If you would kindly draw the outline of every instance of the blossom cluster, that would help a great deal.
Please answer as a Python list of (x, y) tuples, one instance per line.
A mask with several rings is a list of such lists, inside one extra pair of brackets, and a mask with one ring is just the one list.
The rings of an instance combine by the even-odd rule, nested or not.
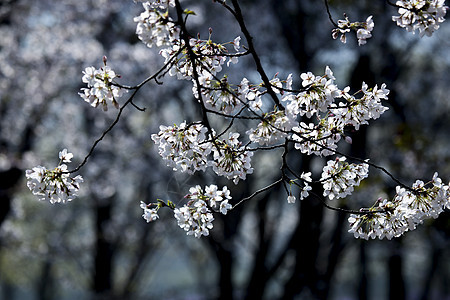
[(160, 130), (158, 134), (152, 134), (151, 138), (158, 146), (160, 156), (165, 160), (168, 166), (172, 167), (174, 171), (178, 170), (192, 174), (199, 170), (205, 171), (205, 170), (208, 165), (208, 158), (207, 158), (211, 151), (211, 143), (206, 139), (207, 128), (200, 124), (193, 124), (187, 125), (185, 121), (179, 125), (169, 126), (160, 125)]
[[(214, 142), (206, 138), (207, 128), (200, 124), (192, 124), (188, 125), (184, 122), (177, 126), (165, 126), (161, 125), (159, 133), (151, 136), (153, 140), (158, 146), (160, 155), (174, 171), (178, 170), (192, 174), (199, 170), (205, 171), (207, 167), (211, 166), (217, 175), (226, 177), (236, 183), (241, 179), (245, 180), (247, 174), (253, 173), (253, 169), (251, 166), (251, 159), (253, 152), (246, 150), (239, 140), (239, 133), (229, 133), (228, 138), (222, 140), (214, 138)], [(209, 155), (212, 151), (214, 160), (210, 160)]]
[(150, 48), (155, 45), (158, 47), (170, 45), (176, 41), (179, 37), (179, 29), (169, 16), (167, 10), (168, 6), (175, 6), (175, 1), (156, 1), (148, 2), (143, 2), (144, 11), (133, 20), (137, 23), (136, 32), (140, 40)]
[[(247, 85), (248, 81), (244, 78), (241, 84), (236, 87), (234, 87), (229, 83), (226, 74), (222, 79), (218, 80), (214, 79), (207, 79), (203, 84), (201, 88), (201, 97), (206, 109), (226, 114), (230, 114), (242, 107), (246, 101), (245, 98)], [(197, 91), (198, 89), (196, 84), (194, 84), (192, 90), (195, 97), (199, 98), (200, 96)]]
[[(302, 84), (307, 90), (296, 95), (286, 94), (283, 96), (283, 100), (288, 102), (286, 107), (287, 115), (297, 116), (301, 116), (305, 115), (309, 118), (314, 115), (318, 117), (318, 122), (300, 123), (292, 128), (293, 133), (292, 138), (296, 142), (294, 146), (303, 153), (321, 155), (332, 155), (337, 148), (337, 144), (344, 135), (344, 127), (351, 124), (357, 131), (361, 124), (368, 124), (368, 120), (377, 118), (389, 108), (382, 105), (381, 101), (386, 100), (389, 91), (384, 84), (370, 88), (363, 82), (360, 92), (363, 97), (357, 98), (357, 94), (349, 95), (349, 86), (341, 90), (334, 84), (335, 78), (332, 71), (327, 66), (324, 76), (316, 76), (310, 72), (301, 74)], [(344, 100), (336, 103), (336, 99)], [(325, 116), (321, 117), (322, 112)]]
[(262, 86), (260, 85), (255, 85), (251, 84), (247, 78), (243, 78), (238, 86), (237, 93), (237, 94), (244, 102), (251, 111), (260, 111), (262, 107), (262, 100), (261, 96), (264, 94), (258, 89)]
[(238, 183), (240, 179), (245, 180), (247, 174), (253, 174), (253, 169), (251, 166), (251, 157), (253, 156), (253, 152), (244, 149), (245, 148), (239, 140), (239, 133), (230, 132), (228, 138), (228, 139), (216, 141), (217, 147), (212, 147), (214, 159), (212, 166), (217, 175), (226, 177), (231, 180), (236, 184)]
[(337, 147), (337, 142), (339, 142), (344, 129), (344, 124), (333, 122), (336, 119), (330, 118), (323, 118), (318, 124), (312, 123), (307, 124), (303, 122), (293, 128), (294, 133), (292, 137), (295, 142), (294, 147), (302, 152), (309, 155), (312, 154), (323, 156), (333, 155), (338, 146)]
[(100, 103), (105, 111), (108, 109), (108, 102), (111, 102), (118, 110), (119, 105), (116, 99), (122, 96), (122, 94), (127, 91), (112, 83), (114, 79), (120, 77), (108, 66), (106, 66), (106, 57), (103, 58), (105, 65), (99, 69), (92, 66), (84, 69), (83, 74), (82, 81), (87, 84), (88, 88), (82, 88), (79, 94), (83, 99), (94, 107), (97, 107)]
[[(177, 59), (176, 63), (172, 67), (169, 74), (173, 76), (176, 75), (178, 79), (195, 79), (194, 74), (196, 73), (198, 77), (199, 83), (203, 85), (215, 75), (222, 70), (222, 66), (225, 62), (227, 58), (223, 55), (227, 52), (226, 47), (221, 44), (215, 43), (210, 40), (204, 40), (191, 38), (189, 41), (189, 47), (186, 46), (181, 53), (181, 57)], [(171, 55), (167, 55), (163, 49), (160, 53), (167, 59), (171, 57)], [(194, 59), (190, 59), (192, 55), (194, 55)]]
[[(164, 59), (169, 68), (168, 73), (171, 77), (176, 75), (177, 79), (193, 80), (193, 93), (196, 98), (202, 101), (207, 109), (228, 114), (243, 104), (238, 96), (240, 93), (238, 89), (233, 88), (228, 84), (226, 75), (221, 80), (217, 76), (226, 61), (227, 65), (238, 63), (241, 38), (238, 36), (232, 41), (225, 43), (216, 43), (211, 40), (212, 29), (208, 30), (210, 35), (208, 40), (202, 40), (199, 35), (197, 38), (189, 38), (188, 42), (179, 37), (179, 28), (169, 19), (163, 23), (161, 20), (154, 21), (165, 28), (164, 30), (145, 30), (149, 37), (143, 38), (141, 32), (139, 36), (150, 48), (151, 45), (162, 46), (160, 54)], [(232, 44), (235, 54), (231, 53), (227, 46)], [(138, 24), (137, 32), (142, 30)], [(169, 18), (166, 10), (165, 17)], [(134, 20), (138, 21), (139, 17)]]
[(72, 200), (77, 197), (78, 191), (83, 180), (82, 176), (78, 175), (74, 177), (71, 177), (67, 169), (67, 165), (63, 162), (71, 162), (73, 154), (67, 152), (67, 148), (59, 152), (60, 164), (52, 170), (49, 170), (42, 166), (38, 166), (26, 171), (27, 185), (31, 192), (38, 197), (40, 201), (48, 201), (53, 204), (56, 203), (64, 203)]
[(261, 145), (269, 145), (281, 140), (288, 135), (289, 131), (297, 124), (290, 114), (287, 115), (285, 111), (274, 110), (276, 111), (264, 114), (263, 119), (258, 125), (256, 129), (252, 128), (246, 132), (251, 142), (258, 143)]
[(146, 0), (132, 0), (136, 3), (137, 2), (143, 2), (148, 4), (145, 4), (151, 8), (162, 10), (166, 9), (169, 7), (167, 6), (175, 7), (175, 0), (154, 0), (150, 1)]
[(339, 157), (334, 160), (329, 160), (323, 169), (320, 181), (321, 181), (324, 189), (323, 195), (327, 197), (331, 200), (347, 197), (345, 196), (352, 194), (354, 187), (359, 185), (364, 178), (368, 177), (369, 167), (367, 163), (359, 164), (350, 164), (347, 162), (345, 157)]
[(444, 18), (446, 11), (445, 0), (401, 0), (396, 2), (396, 6), (398, 6), (398, 12), (399, 16), (393, 16), (392, 19), (399, 26), (404, 28), (409, 32), (415, 32), (418, 28), (420, 37), (423, 37), (424, 35), (431, 36), (433, 32), (437, 30), (445, 19)]
[(238, 63), (238, 54), (231, 54), (225, 45), (233, 45), (235, 51), (238, 52), (240, 47), (240, 37), (236, 37), (234, 41), (222, 44), (215, 43), (210, 39), (206, 40), (190, 38), (188, 47), (182, 39), (170, 47), (161, 49), (160, 53), (165, 59), (165, 63), (169, 63), (173, 60), (168, 74), (172, 76), (177, 76), (178, 79), (183, 79), (192, 80), (193, 84), (192, 93), (198, 100), (203, 102), (206, 108), (218, 112), (229, 114), (242, 105), (242, 100), (239, 96), (240, 93), (239, 88), (232, 88), (228, 83), (226, 75), (221, 80), (216, 76), (222, 69), (228, 57), (227, 65)]
[(384, 83), (379, 87), (376, 84), (374, 88), (369, 89), (368, 85), (363, 82), (361, 90), (363, 96), (359, 99), (352, 95), (348, 94), (349, 89), (348, 87), (341, 91), (341, 97), (347, 101), (345, 102), (341, 102), (337, 105), (333, 104), (329, 107), (333, 114), (333, 118), (339, 120), (345, 124), (354, 126), (357, 131), (360, 125), (364, 124), (368, 124), (368, 120), (379, 118), (381, 114), (382, 114), (389, 109), (381, 104), (381, 100), (387, 100), (388, 98), (389, 91)]
[(186, 231), (187, 235), (193, 235), (198, 238), (202, 236), (209, 236), (209, 230), (213, 228), (213, 223), (214, 218), (211, 209), (219, 212), (225, 215), (233, 207), (229, 202), (231, 199), (230, 192), (226, 186), (221, 190), (215, 185), (206, 186), (204, 190), (198, 185), (189, 189), (190, 194), (186, 194), (185, 198), (189, 199), (188, 203), (182, 207), (174, 209), (174, 215), (178, 222), (178, 226)]
[(301, 116), (305, 115), (309, 118), (314, 115), (319, 115), (319, 112), (326, 112), (334, 99), (340, 95), (340, 91), (334, 82), (335, 78), (331, 69), (327, 66), (325, 69), (325, 74), (322, 76), (315, 76), (312, 72), (302, 73), (300, 77), (302, 81), (302, 86), (306, 89), (294, 96), (289, 94), (285, 95), (282, 100), (285, 101), (289, 101), (286, 109), (288, 113), (295, 116), (299, 115)]
[(374, 27), (374, 23), (370, 15), (364, 22), (350, 22), (348, 17), (344, 14), (344, 20), (338, 20), (337, 27), (332, 30), (332, 35), (333, 39), (337, 39), (340, 34), (340, 40), (342, 43), (346, 43), (346, 34), (352, 30), (356, 32), (357, 37), (359, 46), (366, 44), (367, 42), (366, 40), (372, 36), (371, 32), (372, 32)]
[(407, 188), (399, 186), (396, 187), (396, 194), (392, 201), (379, 199), (375, 206), (371, 208), (362, 210), (370, 213), (360, 214), (352, 214), (348, 220), (350, 224), (349, 232), (353, 233), (356, 238), (371, 239), (377, 238), (381, 239), (385, 238), (390, 239), (401, 236), (404, 233), (410, 230), (414, 230), (418, 224), (421, 224), (424, 220), (438, 217), (445, 207), (450, 208), (450, 190), (449, 185), (444, 185), (436, 172), (432, 180), (426, 183), (420, 180), (416, 181), (411, 188)]

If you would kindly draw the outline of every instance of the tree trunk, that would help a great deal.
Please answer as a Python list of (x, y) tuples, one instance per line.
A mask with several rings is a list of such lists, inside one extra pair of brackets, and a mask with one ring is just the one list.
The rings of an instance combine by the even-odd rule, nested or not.
[(398, 252), (389, 258), (389, 300), (402, 300), (406, 299), (405, 294), (405, 289), (402, 268), (402, 257)]
[(96, 238), (95, 259), (94, 282), (93, 289), (96, 295), (96, 299), (109, 299), (111, 295), (112, 285), (112, 269), (113, 247), (110, 241), (107, 240), (105, 230), (105, 226), (111, 217), (111, 209), (112, 207), (109, 201), (104, 204), (99, 204), (96, 208)]

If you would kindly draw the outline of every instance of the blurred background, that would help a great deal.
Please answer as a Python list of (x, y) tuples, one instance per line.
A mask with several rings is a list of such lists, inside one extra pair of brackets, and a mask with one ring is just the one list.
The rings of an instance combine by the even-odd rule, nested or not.
[[(181, 203), (190, 186), (215, 184), (232, 188), (233, 204), (279, 177), (280, 151), (257, 153), (252, 160), (255, 173), (236, 186), (211, 172), (189, 176), (172, 172), (159, 157), (149, 135), (158, 132), (160, 124), (168, 125), (200, 120), (200, 112), (194, 103), (190, 83), (164, 78), (162, 86), (151, 83), (139, 92), (134, 103), (148, 109), (144, 112), (127, 107), (119, 124), (101, 143), (80, 173), (85, 179), (79, 198), (65, 205), (53, 205), (37, 201), (26, 186), (24, 171), (40, 164), (51, 168), (58, 164), (58, 151), (66, 148), (75, 155), (73, 167), (83, 159), (92, 144), (116, 117), (116, 109), (105, 112), (91, 107), (78, 96), (83, 68), (102, 65), (102, 56), (106, 55), (110, 66), (123, 77), (119, 83), (136, 85), (164, 64), (156, 48), (149, 49), (137, 39), (133, 18), (143, 11), (142, 4), (121, 0), (1, 0), (0, 5), (0, 299), (381, 299), (450, 299), (450, 220), (448, 211), (396, 240), (358, 240), (348, 233), (348, 215), (328, 210), (314, 197), (288, 206), (284, 189), (273, 189), (243, 204), (225, 216), (217, 216), (211, 236), (198, 239), (186, 235), (177, 225), (170, 210), (160, 210), (160, 221), (148, 224), (141, 217), (140, 201), (151, 202), (158, 198)], [(436, 170), (446, 183), (450, 178), (450, 101), (448, 90), (450, 83), (450, 27), (446, 21), (432, 37), (420, 38), (395, 25), (390, 18), (398, 12), (383, 1), (329, 0), (332, 15), (336, 22), (346, 12), (351, 21), (362, 21), (373, 14), (376, 27), (367, 45), (359, 47), (353, 33), (349, 35), (345, 44), (331, 38), (331, 26), (323, 1), (241, 0), (246, 21), (269, 77), (278, 72), (281, 80), (294, 73), (294, 85), (300, 86), (300, 73), (310, 71), (320, 76), (328, 65), (333, 69), (340, 89), (348, 85), (358, 91), (363, 80), (370, 86), (385, 83), (391, 91), (387, 105), (389, 109), (382, 117), (352, 135), (353, 143), (343, 147), (346, 152), (371, 161), (386, 168), (408, 185), (417, 179), (430, 180)], [(212, 40), (225, 43), (242, 34), (233, 18), (217, 2), (185, 0), (181, 4), (197, 13), (188, 20), (189, 30), (207, 40), (209, 26), (213, 29)], [(353, 209), (371, 206), (379, 196), (392, 197), (396, 183), (372, 168), (371, 175), (352, 196), (332, 204)], [(260, 82), (252, 60), (244, 58), (227, 70), (230, 80), (238, 83), (243, 76), (254, 82)], [(288, 160), (298, 170), (311, 170), (319, 174), (324, 161), (292, 151)], [(236, 130), (244, 132), (248, 125), (236, 121)], [(222, 122), (213, 118), (211, 122), (220, 127)]]

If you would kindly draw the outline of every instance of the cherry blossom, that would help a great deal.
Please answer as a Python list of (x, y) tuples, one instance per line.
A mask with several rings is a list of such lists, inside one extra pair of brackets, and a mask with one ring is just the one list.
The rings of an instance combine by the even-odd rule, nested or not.
[(228, 202), (231, 198), (229, 190), (225, 187), (220, 191), (215, 184), (208, 186), (203, 189), (198, 185), (189, 189), (190, 194), (186, 194), (185, 198), (189, 199), (188, 203), (180, 208), (174, 208), (174, 215), (177, 220), (179, 227), (185, 230), (188, 235), (193, 235), (198, 238), (209, 235), (209, 230), (213, 229), (213, 224), (214, 218), (211, 209), (217, 210), (225, 216), (232, 206)]
[(283, 99), (291, 101), (287, 105), (286, 109), (288, 113), (294, 116), (300, 115), (301, 116), (305, 115), (309, 118), (314, 115), (318, 115), (321, 112), (326, 112), (329, 106), (333, 103), (335, 98), (339, 96), (339, 90), (334, 83), (335, 78), (331, 69), (327, 66), (325, 69), (325, 75), (321, 76), (316, 76), (310, 72), (301, 74), (300, 76), (302, 80), (302, 86), (306, 88), (306, 90), (298, 94), (294, 97), (290, 96)]
[(211, 147), (214, 155), (213, 169), (217, 175), (226, 177), (231, 180), (236, 184), (237, 184), (240, 179), (245, 180), (247, 174), (253, 174), (253, 169), (251, 166), (251, 157), (253, 156), (253, 152), (245, 150), (238, 138), (239, 138), (239, 133), (234, 133), (230, 132), (228, 139), (220, 141), (216, 141), (217, 147)]
[(367, 84), (363, 82), (361, 90), (363, 94), (362, 98), (358, 99), (354, 95), (350, 95), (347, 93), (348, 89), (344, 89), (340, 96), (347, 102), (341, 102), (338, 104), (334, 103), (330, 105), (330, 110), (334, 113), (334, 118), (345, 124), (353, 125), (357, 131), (360, 125), (364, 124), (368, 124), (368, 120), (379, 118), (381, 114), (382, 114), (389, 109), (381, 104), (381, 100), (388, 100), (387, 96), (389, 92), (384, 82), (379, 89), (377, 85), (372, 89), (369, 89)]
[(399, 26), (404, 28), (409, 32), (415, 33), (418, 28), (420, 37), (423, 37), (424, 35), (431, 36), (433, 32), (437, 30), (445, 19), (444, 18), (446, 11), (445, 0), (422, 0), (418, 1), (404, 0), (396, 1), (396, 6), (398, 6), (398, 12), (399, 16), (393, 16), (392, 19)]
[(147, 223), (155, 221), (158, 219), (159, 219), (159, 215), (157, 214), (159, 207), (158, 205), (156, 208), (149, 208), (149, 205), (145, 204), (142, 200), (140, 206), (144, 211), (142, 216), (147, 222)]
[(96, 107), (101, 103), (103, 110), (108, 111), (108, 102), (111, 102), (117, 110), (119, 107), (117, 100), (127, 91), (112, 83), (113, 80), (120, 77), (108, 66), (106, 66), (106, 56), (103, 60), (105, 65), (99, 69), (95, 69), (94, 67), (87, 67), (83, 72), (82, 81), (87, 84), (88, 88), (82, 88), (79, 94), (85, 101), (91, 104), (91, 106)]
[(211, 143), (206, 139), (207, 128), (200, 124), (193, 124), (187, 125), (185, 121), (178, 126), (177, 125), (171, 126), (160, 126), (160, 130), (158, 134), (152, 134), (151, 138), (158, 146), (160, 156), (165, 160), (168, 166), (172, 167), (174, 171), (178, 170), (192, 174), (199, 170), (205, 171), (208, 165), (209, 167), (208, 156), (211, 151)]
[(273, 112), (268, 113), (263, 116), (263, 120), (259, 123), (256, 129), (252, 128), (246, 132), (249, 137), (250, 141), (257, 143), (261, 145), (269, 145), (281, 140), (288, 135), (288, 132), (293, 128), (296, 123), (291, 115), (286, 115), (285, 111), (274, 110)]
[[(230, 85), (226, 76), (225, 76), (220, 80), (211, 79), (208, 77), (203, 78), (202, 97), (204, 103), (206, 108), (214, 111), (226, 114), (230, 114), (235, 111), (240, 109), (243, 105), (242, 94), (238, 87), (234, 88)], [(192, 89), (193, 91), (193, 95), (197, 98), (199, 98), (196, 85), (195, 82)]]
[(385, 237), (389, 239), (400, 236), (409, 230), (413, 230), (426, 219), (437, 218), (444, 208), (449, 206), (450, 200), (450, 192), (449, 185), (444, 185), (436, 172), (432, 180), (426, 183), (420, 180), (416, 180), (412, 187), (407, 189), (405, 187), (397, 186), (395, 195), (392, 201), (384, 200), (379, 199), (374, 207), (362, 210), (371, 213), (358, 215), (352, 214), (349, 218), (350, 228), (349, 232), (353, 233), (356, 238), (361, 238), (365, 239), (372, 238), (378, 238), (382, 239)]
[(289, 195), (287, 198), (288, 203), (292, 204), (295, 203), (296, 199), (296, 197), (292, 195)]
[(68, 150), (67, 149), (63, 149), (63, 150), (59, 152), (59, 157), (62, 162), (71, 162), (72, 157), (73, 159), (73, 154), (68, 152)]
[[(49, 170), (42, 166), (38, 166), (26, 171), (27, 186), (34, 195), (38, 196), (40, 201), (48, 201), (53, 204), (56, 203), (65, 203), (70, 201), (77, 197), (80, 185), (83, 181), (82, 176), (78, 175), (74, 177), (71, 177), (67, 169), (67, 164), (60, 164), (52, 170)], [(59, 153), (59, 155), (61, 162), (69, 162), (73, 155), (72, 153), (68, 153), (66, 148)]]
[(174, 6), (174, 1), (154, 1), (152, 2), (144, 2), (143, 5), (145, 11), (133, 20), (137, 23), (136, 32), (140, 40), (150, 48), (154, 46), (160, 47), (163, 46), (171, 46), (173, 42), (179, 38), (179, 29), (168, 15), (168, 12), (162, 12), (167, 9), (167, 2), (172, 6)]
[(341, 157), (334, 160), (329, 160), (326, 166), (324, 166), (320, 181), (322, 182), (324, 191), (323, 195), (332, 200), (345, 197), (353, 192), (354, 186), (358, 186), (362, 180), (368, 176), (368, 164), (348, 164), (345, 157)]
[(303, 187), (300, 193), (300, 200), (302, 200), (309, 196), (309, 191), (313, 190), (312, 189), (312, 187), (308, 184), (312, 182), (311, 175), (313, 174), (310, 172), (305, 173), (303, 172), (300, 177), (303, 179)]
[(350, 22), (350, 21), (346, 14), (344, 14), (344, 20), (338, 20), (337, 27), (332, 30), (332, 35), (333, 39), (337, 39), (340, 34), (340, 40), (342, 43), (346, 43), (346, 34), (352, 30), (356, 32), (357, 37), (359, 46), (366, 44), (367, 42), (366, 40), (372, 36), (371, 32), (373, 31), (374, 26), (373, 17), (369, 16), (364, 22)]

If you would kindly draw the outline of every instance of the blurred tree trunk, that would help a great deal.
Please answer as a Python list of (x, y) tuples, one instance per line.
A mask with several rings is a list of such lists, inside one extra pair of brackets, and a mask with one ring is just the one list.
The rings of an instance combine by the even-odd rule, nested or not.
[(106, 230), (106, 225), (110, 222), (111, 218), (112, 202), (111, 204), (111, 199), (102, 199), (101, 201), (97, 201), (97, 206), (95, 207), (96, 221), (95, 234), (96, 240), (95, 244), (94, 271), (93, 290), (96, 295), (96, 299), (110, 299), (112, 292), (112, 273), (113, 253), (114, 245), (108, 240)]
[(53, 264), (52, 259), (53, 258), (49, 257), (44, 261), (42, 268), (40, 280), (38, 281), (38, 285), (36, 289), (37, 291), (37, 295), (39, 300), (47, 300), (54, 299), (55, 294), (54, 285), (54, 280), (52, 276), (52, 268)]
[(343, 234), (347, 232), (343, 230), (343, 229), (348, 217), (346, 213), (338, 213), (338, 217), (335, 223), (334, 227), (334, 231), (332, 235), (331, 239), (328, 244), (331, 245), (330, 250), (327, 256), (328, 257), (327, 266), (325, 273), (322, 280), (323, 282), (323, 288), (319, 290), (320, 295), (320, 299), (328, 299), (329, 295), (332, 285), (332, 280), (338, 263), (342, 253), (345, 247), (345, 243), (343, 240)]
[(306, 45), (308, 41), (308, 33), (313, 31), (309, 31), (313, 26), (311, 20), (305, 11), (301, 2), (283, 1), (272, 0), (272, 7), (277, 17), (277, 21), (281, 27), (283, 35), (293, 56), (296, 60), (295, 63), (300, 71), (305, 71), (308, 67), (311, 61), (312, 56), (307, 49)]
[(360, 260), (359, 261), (359, 273), (358, 294), (358, 299), (361, 300), (367, 300), (368, 298), (368, 279), (367, 264), (366, 245), (366, 241), (362, 240), (360, 241), (359, 256)]
[(405, 286), (403, 277), (402, 266), (403, 265), (402, 260), (402, 256), (398, 253), (394, 253), (389, 259), (389, 300), (402, 300), (406, 299), (405, 290)]
[(249, 276), (249, 280), (246, 293), (246, 299), (262, 299), (264, 294), (267, 282), (270, 278), (267, 263), (267, 256), (270, 245), (270, 234), (267, 229), (267, 214), (268, 204), (274, 191), (273, 189), (271, 193), (267, 193), (265, 197), (258, 201), (256, 208), (256, 214), (258, 225), (258, 237), (256, 251), (254, 258), (252, 269)]
[(22, 176), (22, 171), (16, 167), (13, 167), (4, 171), (0, 171), (0, 226), (4, 221), (9, 213), (11, 208), (11, 204), (12, 190), (14, 186), (18, 183)]
[[(295, 251), (295, 263), (294, 270), (288, 281), (284, 284), (284, 294), (281, 299), (293, 299), (305, 289), (303, 288), (308, 288), (310, 293), (317, 299), (323, 294), (319, 271), (316, 264), (318, 258), (320, 245), (319, 240), (321, 232), (321, 225), (323, 217), (324, 207), (313, 195), (299, 202), (300, 210), (300, 219), (293, 235), (292, 249)], [(315, 194), (321, 195), (321, 185), (316, 183), (311, 185)]]
[(221, 300), (229, 300), (233, 299), (233, 291), (232, 274), (233, 260), (232, 251), (220, 245), (218, 248), (217, 255), (218, 259), (221, 263), (220, 267), (219, 284), (219, 289), (220, 293), (218, 299)]

